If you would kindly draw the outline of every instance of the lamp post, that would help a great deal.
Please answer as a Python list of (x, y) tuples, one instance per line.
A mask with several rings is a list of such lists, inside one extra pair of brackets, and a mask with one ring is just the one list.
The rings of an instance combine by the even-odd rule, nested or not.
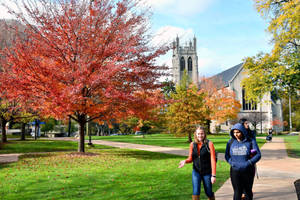
[(70, 137), (71, 133), (71, 117), (69, 116), (68, 129), (68, 135), (66, 136)]
[(262, 114), (262, 101), (260, 97), (260, 116), (261, 120), (260, 118), (261, 130), (261, 135), (262, 133), (262, 121), (263, 123)]

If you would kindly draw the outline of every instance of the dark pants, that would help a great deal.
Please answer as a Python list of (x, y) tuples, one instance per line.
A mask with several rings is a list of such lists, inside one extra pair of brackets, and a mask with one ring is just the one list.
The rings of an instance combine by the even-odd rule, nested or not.
[[(252, 179), (252, 185), (253, 185), (255, 177), (256, 171), (256, 165), (253, 165), (255, 166), (251, 169), (253, 170), (252, 173), (253, 176), (251, 177)], [(243, 191), (243, 195), (244, 194), (247, 192)], [(249, 197), (248, 198), (246, 194), (247, 199), (246, 197), (246, 200), (250, 198)]]
[(249, 200), (252, 200), (253, 198), (252, 188), (254, 179), (253, 166), (245, 171), (237, 171), (232, 168), (230, 170), (231, 182), (233, 187), (234, 193), (233, 200), (241, 200), (242, 193), (245, 193)]

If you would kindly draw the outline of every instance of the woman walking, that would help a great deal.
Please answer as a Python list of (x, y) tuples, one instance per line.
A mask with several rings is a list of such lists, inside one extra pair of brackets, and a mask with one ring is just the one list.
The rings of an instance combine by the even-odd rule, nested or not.
[(228, 142), (226, 147), (225, 156), (226, 161), (231, 165), (230, 171), (231, 181), (234, 192), (233, 200), (242, 200), (242, 193), (244, 192), (246, 196), (249, 200), (253, 199), (252, 187), (253, 185), (253, 174), (255, 163), (259, 161), (261, 157), (260, 151), (255, 139), (249, 138), (246, 130), (243, 124), (238, 123), (233, 126), (230, 133), (232, 138)]
[(206, 134), (204, 128), (198, 127), (194, 134), (194, 142), (190, 143), (189, 155), (186, 160), (182, 160), (179, 164), (179, 168), (181, 168), (187, 163), (193, 162), (192, 180), (193, 186), (193, 191), (192, 200), (199, 200), (200, 198), (201, 184), (201, 180), (203, 182), (204, 190), (209, 200), (215, 200), (214, 194), (212, 191), (212, 185), (216, 180), (216, 162), (215, 149), (213, 143), (207, 139)]

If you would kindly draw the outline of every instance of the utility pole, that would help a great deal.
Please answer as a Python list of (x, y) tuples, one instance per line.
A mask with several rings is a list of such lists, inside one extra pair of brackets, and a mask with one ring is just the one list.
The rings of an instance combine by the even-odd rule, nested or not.
[(292, 129), (292, 119), (291, 114), (292, 116), (291, 107), (291, 92), (289, 92), (289, 128), (291, 133)]
[(69, 116), (68, 129), (68, 135), (66, 136), (70, 137), (71, 133), (71, 117)]

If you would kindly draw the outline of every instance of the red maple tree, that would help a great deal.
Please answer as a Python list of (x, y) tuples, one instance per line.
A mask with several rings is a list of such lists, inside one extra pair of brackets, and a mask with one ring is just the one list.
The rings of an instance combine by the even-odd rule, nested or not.
[(45, 116), (51, 116), (62, 120), (69, 116), (80, 124), (80, 130), (78, 152), (84, 152), (84, 127), (87, 122), (95, 119), (120, 118), (141, 108), (135, 104), (142, 105), (148, 101), (138, 102), (135, 92), (144, 90), (149, 91), (156, 89), (160, 86), (158, 79), (166, 67), (155, 64), (156, 58), (163, 54), (169, 49), (165, 46), (155, 47), (150, 46), (150, 36), (147, 31), (149, 27), (147, 10), (141, 10), (136, 1), (124, 0), (115, 1), (105, 0), (83, 1), (48, 1), (44, 0), (28, 1), (22, 1), (25, 12), (19, 13), (9, 8), (16, 17), (26, 25), (26, 39), (18, 39), (13, 47), (2, 52), (7, 57), (7, 62), (4, 66), (4, 71), (1, 75), (1, 79), (5, 79), (6, 89), (15, 97), (19, 97), (31, 102), (31, 106)]

